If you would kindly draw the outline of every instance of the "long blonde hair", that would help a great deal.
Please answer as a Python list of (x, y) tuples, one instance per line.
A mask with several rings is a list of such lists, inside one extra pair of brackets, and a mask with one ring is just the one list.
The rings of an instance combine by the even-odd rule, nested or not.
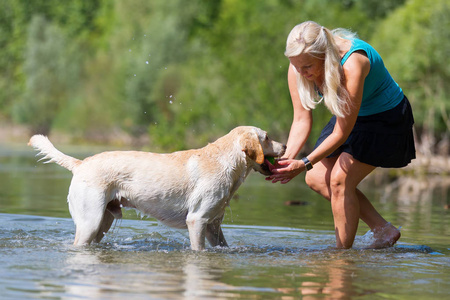
[(348, 93), (344, 85), (344, 78), (343, 69), (340, 62), (341, 59), (338, 46), (335, 42), (334, 35), (350, 39), (355, 37), (356, 35), (344, 29), (336, 29), (332, 31), (312, 21), (307, 21), (295, 26), (291, 31), (287, 39), (285, 56), (292, 57), (305, 53), (320, 59), (324, 59), (324, 82), (321, 88), (323, 96), (320, 100), (318, 92), (313, 82), (306, 79), (294, 68), (297, 79), (297, 86), (299, 94), (303, 107), (308, 110), (313, 109), (323, 100), (327, 108), (335, 115), (339, 117), (344, 117), (349, 111)]

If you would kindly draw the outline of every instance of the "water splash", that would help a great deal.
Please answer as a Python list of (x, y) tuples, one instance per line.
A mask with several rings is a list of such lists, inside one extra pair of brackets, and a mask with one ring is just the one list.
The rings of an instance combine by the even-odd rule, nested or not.
[(354, 247), (363, 248), (367, 248), (375, 242), (374, 233), (371, 229), (367, 233), (360, 237), (357, 237), (355, 238)]

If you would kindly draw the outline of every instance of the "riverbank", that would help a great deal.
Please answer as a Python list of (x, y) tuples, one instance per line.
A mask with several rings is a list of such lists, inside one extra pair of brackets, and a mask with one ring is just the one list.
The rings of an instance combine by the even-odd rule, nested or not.
[[(66, 133), (53, 130), (49, 136), (51, 141), (56, 144), (71, 145), (69, 144), (84, 145), (105, 146), (131, 148), (138, 150), (149, 145), (150, 141), (149, 140), (148, 134), (142, 134), (141, 136), (137, 137), (132, 136), (117, 128), (107, 132), (102, 132), (93, 130), (87, 137), (83, 137), (75, 135), (70, 135)], [(19, 125), (0, 122), (0, 144), (27, 144), (29, 139), (33, 135), (26, 126)]]
[[(51, 133), (50, 138), (54, 143), (61, 144), (70, 144), (121, 147), (139, 150), (150, 145), (149, 135), (145, 134), (139, 137), (134, 137), (118, 129), (108, 132), (97, 132), (93, 131), (87, 138), (71, 137), (66, 133), (55, 131)], [(435, 175), (445, 177), (450, 177), (450, 156), (438, 155), (429, 153), (425, 155), (418, 150), (415, 159), (406, 167), (399, 169), (383, 169), (377, 170), (378, 176), (387, 176), (396, 178), (405, 175), (418, 177), (427, 175)], [(31, 134), (25, 126), (10, 124), (0, 123), (0, 144), (26, 144), (30, 138)], [(416, 148), (421, 150), (421, 147)]]
[(450, 156), (436, 155), (431, 154), (429, 155), (424, 155), (418, 152), (416, 159), (411, 162), (411, 164), (404, 168), (404, 171), (408, 173), (413, 173), (419, 175), (429, 175), (450, 176)]

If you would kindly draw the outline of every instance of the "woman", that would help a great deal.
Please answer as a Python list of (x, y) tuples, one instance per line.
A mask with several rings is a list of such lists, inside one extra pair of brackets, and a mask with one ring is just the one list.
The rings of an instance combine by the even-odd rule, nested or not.
[[(335, 226), (336, 244), (338, 248), (352, 248), (360, 217), (373, 231), (374, 242), (372, 248), (391, 247), (400, 237), (400, 231), (388, 222), (380, 215), (361, 191), (357, 189), (358, 184), (377, 167), (404, 167), (416, 156), (412, 131), (413, 119), (410, 104), (400, 88), (388, 73), (379, 54), (368, 44), (357, 38), (355, 34), (342, 29), (330, 30), (312, 21), (307, 21), (294, 27), (288, 36), (285, 54), (289, 59), (288, 83), (294, 110), (293, 120), (287, 144), (286, 154), (270, 168), (273, 174), (266, 179), (275, 182), (286, 183), (306, 169), (305, 180), (309, 187), (331, 202)], [(305, 143), (311, 131), (312, 123), (312, 109), (322, 101), (334, 116), (323, 130), (312, 152), (300, 160), (295, 159)]]

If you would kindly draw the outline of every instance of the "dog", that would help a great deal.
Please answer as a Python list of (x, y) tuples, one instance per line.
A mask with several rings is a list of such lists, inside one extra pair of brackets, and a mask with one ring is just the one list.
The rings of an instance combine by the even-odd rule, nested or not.
[(28, 144), (38, 151), (45, 163), (53, 162), (73, 172), (67, 199), (70, 213), (76, 227), (74, 245), (86, 245), (92, 242), (100, 242), (111, 226), (115, 219), (122, 218), (122, 208), (133, 208), (155, 218), (169, 227), (188, 229), (190, 242), (192, 250), (205, 250), (205, 236), (212, 247), (219, 246), (228, 247), (221, 228), (226, 206), (228, 206), (233, 195), (251, 171), (254, 170), (264, 175), (271, 175), (265, 157), (279, 157), (285, 153), (286, 146), (269, 138), (266, 132), (257, 127), (241, 126), (232, 130), (226, 135), (202, 148), (163, 154), (138, 151), (117, 151), (103, 152), (81, 160), (69, 156), (56, 149), (46, 136), (40, 135), (33, 135)]

